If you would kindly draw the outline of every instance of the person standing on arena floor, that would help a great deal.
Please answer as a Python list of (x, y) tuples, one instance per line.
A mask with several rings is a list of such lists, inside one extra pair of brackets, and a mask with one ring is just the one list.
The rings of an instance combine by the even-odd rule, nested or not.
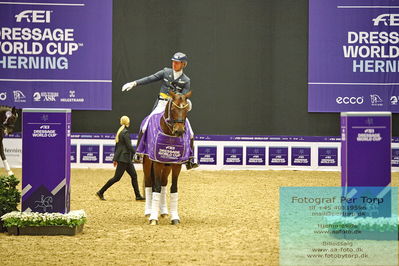
[(115, 142), (116, 142), (113, 160), (114, 168), (116, 165), (116, 170), (113, 178), (109, 179), (107, 182), (96, 194), (101, 200), (105, 200), (104, 195), (105, 191), (115, 183), (120, 180), (125, 171), (130, 175), (131, 179), (131, 183), (135, 194), (136, 200), (144, 200), (140, 193), (137, 179), (137, 175), (132, 161), (135, 151), (132, 145), (128, 130), (127, 129), (130, 125), (130, 119), (126, 116), (122, 116), (120, 119), (121, 126), (117, 132), (115, 138)]
[[(158, 81), (162, 81), (160, 91), (152, 111), (139, 133), (136, 147), (139, 147), (140, 142), (151, 116), (155, 114), (158, 114), (164, 111), (170, 97), (169, 92), (171, 89), (174, 93), (187, 94), (190, 90), (190, 78), (182, 72), (187, 65), (188, 61), (187, 55), (177, 51), (172, 58), (172, 68), (165, 68), (152, 75), (127, 83), (122, 87), (122, 91), (128, 91), (139, 85), (144, 85)], [(186, 168), (190, 169), (198, 167), (198, 164), (194, 162), (194, 157), (191, 157), (189, 161), (186, 164)], [(137, 153), (135, 157), (135, 162), (142, 162), (142, 158)], [(194, 140), (192, 137), (191, 142), (191, 149), (193, 155), (194, 153)], [(187, 100), (189, 103), (189, 111), (192, 107), (191, 101)], [(194, 137), (193, 131), (190, 136)], [(185, 120), (189, 123), (188, 119)]]

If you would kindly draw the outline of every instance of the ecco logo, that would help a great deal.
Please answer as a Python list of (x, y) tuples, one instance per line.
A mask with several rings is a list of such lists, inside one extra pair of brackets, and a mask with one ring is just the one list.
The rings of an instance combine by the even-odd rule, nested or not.
[(364, 97), (362, 96), (360, 97), (338, 97), (336, 98), (336, 102), (339, 104), (358, 104), (360, 105), (364, 103)]
[(371, 20), (375, 23), (372, 25), (376, 26), (379, 26), (380, 22), (383, 22), (383, 25), (388, 26), (399, 26), (399, 14), (382, 14), (377, 17)]
[(51, 17), (51, 15), (50, 17), (52, 11), (38, 10), (25, 10), (15, 16), (16, 20), (16, 22), (22, 22), (24, 19), (26, 22), (33, 23), (50, 23)]
[(5, 101), (7, 98), (7, 93), (6, 92), (2, 92), (1, 94), (0, 92), (0, 99), (1, 101)]

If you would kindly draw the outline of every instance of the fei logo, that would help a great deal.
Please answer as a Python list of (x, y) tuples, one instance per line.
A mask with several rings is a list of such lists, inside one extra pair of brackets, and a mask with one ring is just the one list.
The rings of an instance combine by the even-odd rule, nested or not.
[(17, 23), (22, 22), (22, 20), (25, 20), (26, 22), (33, 23), (50, 23), (51, 21), (51, 16), (50, 16), (52, 11), (44, 10), (25, 10), (19, 13), (20, 14), (15, 15), (16, 21)]
[(360, 105), (364, 103), (364, 97), (362, 96), (358, 97), (338, 97), (336, 98), (336, 102), (339, 104), (356, 104)]
[(371, 20), (375, 23), (372, 25), (376, 26), (379, 26), (380, 22), (383, 22), (383, 25), (388, 26), (399, 26), (399, 14), (382, 14), (377, 17)]

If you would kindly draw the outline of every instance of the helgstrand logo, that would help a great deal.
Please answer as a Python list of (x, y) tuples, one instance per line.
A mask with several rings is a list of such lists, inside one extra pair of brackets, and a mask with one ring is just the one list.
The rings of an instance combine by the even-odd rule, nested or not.
[(51, 15), (52, 11), (44, 10), (25, 10), (14, 16), (16, 17), (16, 22), (21, 23), (19, 22), (39, 23), (50, 23), (51, 21)]

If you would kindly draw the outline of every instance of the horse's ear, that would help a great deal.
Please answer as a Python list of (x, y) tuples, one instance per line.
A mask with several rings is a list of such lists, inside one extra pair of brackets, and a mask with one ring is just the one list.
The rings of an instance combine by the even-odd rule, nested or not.
[(169, 95), (173, 98), (175, 98), (176, 94), (171, 90), (169, 90)]
[(184, 95), (187, 99), (191, 97), (192, 95), (192, 91), (190, 91)]
[(13, 107), (12, 108), (12, 113), (15, 114), (17, 113), (15, 106)]

